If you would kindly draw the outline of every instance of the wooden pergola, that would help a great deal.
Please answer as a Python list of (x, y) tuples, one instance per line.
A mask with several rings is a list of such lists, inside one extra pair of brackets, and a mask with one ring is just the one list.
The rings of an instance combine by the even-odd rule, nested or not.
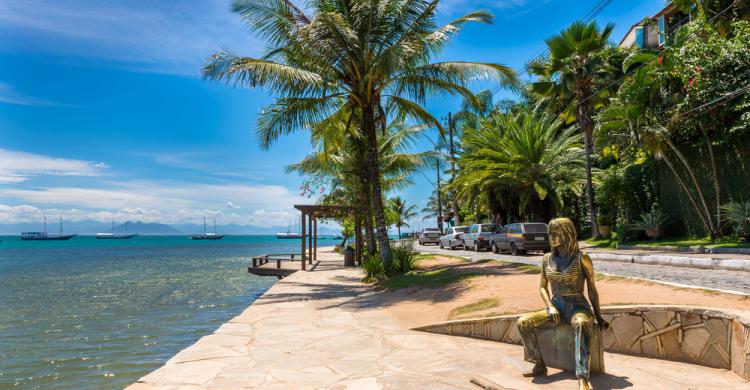
[(317, 260), (317, 244), (318, 238), (317, 231), (318, 219), (335, 218), (353, 214), (355, 221), (355, 262), (361, 265), (362, 249), (361, 227), (359, 217), (350, 207), (334, 205), (294, 205), (294, 208), (301, 212), (301, 257), (302, 255), (301, 267), (302, 271), (306, 269), (306, 264), (312, 264), (312, 260)]

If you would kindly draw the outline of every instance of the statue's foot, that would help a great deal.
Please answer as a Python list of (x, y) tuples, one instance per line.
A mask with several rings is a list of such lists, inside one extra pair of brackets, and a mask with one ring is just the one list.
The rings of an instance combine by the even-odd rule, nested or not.
[(590, 385), (587, 378), (579, 378), (579, 390), (591, 390)]
[(536, 363), (531, 370), (523, 373), (524, 378), (525, 377), (531, 377), (542, 376), (547, 374), (547, 369), (545, 364), (543, 363)]

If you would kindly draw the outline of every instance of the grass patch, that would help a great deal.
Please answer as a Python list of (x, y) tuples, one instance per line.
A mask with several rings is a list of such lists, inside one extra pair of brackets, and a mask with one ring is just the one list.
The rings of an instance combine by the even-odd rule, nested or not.
[[(642, 240), (626, 242), (622, 245), (633, 245), (654, 246), (658, 247), (665, 246), (674, 246), (678, 247), (683, 246), (687, 247), (692, 246), (717, 247), (736, 248), (750, 248), (750, 242), (742, 241), (737, 237), (720, 237), (713, 241), (707, 236), (706, 238), (677, 238), (654, 240)], [(583, 241), (596, 248), (614, 248), (616, 241), (609, 239), (600, 239), (598, 240), (590, 239)]]
[(464, 315), (470, 313), (490, 309), (498, 306), (500, 302), (497, 298), (485, 298), (476, 302), (458, 307), (452, 310), (449, 317), (452, 318)]
[(390, 278), (381, 285), (389, 289), (397, 289), (411, 287), (422, 287), (435, 288), (466, 280), (478, 276), (476, 273), (460, 273), (448, 268), (423, 272), (412, 272), (402, 275), (398, 275)]

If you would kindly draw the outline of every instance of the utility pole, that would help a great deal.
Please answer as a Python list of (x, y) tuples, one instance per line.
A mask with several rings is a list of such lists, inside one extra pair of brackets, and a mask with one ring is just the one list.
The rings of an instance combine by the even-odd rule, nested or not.
[(438, 218), (437, 222), (438, 228), (442, 235), (443, 231), (443, 227), (442, 204), (441, 194), (440, 175), (440, 167), (439, 160), (436, 160), (436, 165), (437, 179), (436, 186), (437, 190)]
[[(449, 138), (450, 157), (451, 163), (451, 183), (456, 175), (455, 162), (455, 152), (454, 148), (453, 131), (452, 114), (450, 111), (448, 114)], [(456, 194), (455, 190), (451, 191), (452, 205), (453, 216), (454, 226), (460, 226), (460, 220), (458, 211), (458, 207)]]

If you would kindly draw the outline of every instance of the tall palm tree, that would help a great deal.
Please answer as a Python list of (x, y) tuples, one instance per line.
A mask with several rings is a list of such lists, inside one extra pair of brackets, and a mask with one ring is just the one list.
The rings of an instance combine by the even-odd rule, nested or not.
[(612, 78), (614, 68), (610, 64), (606, 49), (611, 48), (609, 38), (614, 28), (614, 24), (609, 24), (601, 31), (595, 22), (585, 23), (576, 21), (559, 34), (546, 40), (550, 53), (548, 58), (530, 64), (530, 72), (539, 76), (539, 80), (531, 84), (532, 92), (545, 98), (553, 111), (561, 112), (562, 117), (569, 123), (576, 121), (583, 135), (585, 151), (586, 197), (592, 233), (595, 238), (599, 237), (596, 215), (592, 177), (593, 134), (594, 126), (592, 119), (595, 110), (606, 102), (606, 88)]
[(378, 152), (377, 130), (385, 128), (387, 120), (385, 112), (395, 112), (415, 118), (420, 122), (432, 124), (442, 130), (441, 123), (423, 108), (426, 97), (432, 93), (447, 93), (471, 98), (472, 94), (464, 85), (475, 78), (492, 78), (507, 86), (515, 85), (515, 74), (510, 68), (498, 64), (454, 61), (430, 63), (430, 61), (467, 22), (491, 23), (492, 15), (483, 11), (472, 12), (441, 27), (436, 27), (435, 12), (440, 0), (355, 0), (351, 1), (319, 0), (308, 3), (312, 18), (289, 0), (235, 0), (232, 7), (268, 44), (270, 52), (263, 58), (240, 57), (226, 51), (212, 55), (203, 69), (204, 77), (215, 80), (225, 80), (254, 87), (266, 87), (281, 96), (263, 110), (258, 119), (257, 130), (262, 146), (267, 147), (281, 135), (308, 128), (313, 124), (330, 116), (342, 99), (355, 115), (349, 116), (350, 121), (356, 119), (367, 143), (367, 155), (380, 253), (387, 267), (391, 259), (385, 219)]
[(539, 201), (548, 200), (555, 209), (559, 211), (563, 208), (563, 194), (568, 191), (576, 193), (581, 183), (572, 173), (580, 169), (583, 164), (583, 152), (573, 128), (563, 128), (563, 121), (548, 114), (536, 112), (529, 109), (524, 109), (516, 114), (506, 114), (496, 113), (483, 121), (478, 129), (470, 129), (464, 135), (465, 152), (458, 161), (461, 166), (461, 173), (451, 186), (458, 188), (461, 195), (467, 197), (492, 193), (510, 193), (515, 199), (519, 216), (525, 215), (534, 200)]
[(406, 202), (399, 196), (396, 197), (389, 199), (389, 208), (392, 213), (394, 220), (394, 224), (397, 228), (399, 238), (401, 238), (401, 227), (405, 226), (410, 227), (407, 221), (417, 216), (416, 205), (407, 206)]

